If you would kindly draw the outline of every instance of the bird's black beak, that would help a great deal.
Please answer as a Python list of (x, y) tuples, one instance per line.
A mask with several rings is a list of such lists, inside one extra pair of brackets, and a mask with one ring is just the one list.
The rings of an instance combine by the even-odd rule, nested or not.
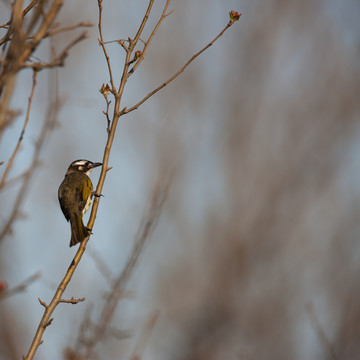
[(102, 166), (102, 163), (96, 162), (98, 163), (93, 163), (91, 166), (91, 168), (96, 168), (94, 167)]

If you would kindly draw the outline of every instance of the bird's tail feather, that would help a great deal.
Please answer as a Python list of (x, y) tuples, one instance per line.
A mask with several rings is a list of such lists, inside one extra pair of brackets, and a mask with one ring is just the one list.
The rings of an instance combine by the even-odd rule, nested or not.
[(89, 235), (89, 231), (88, 230), (84, 225), (81, 216), (75, 216), (70, 220), (71, 226), (71, 234), (70, 247), (75, 245), (80, 242), (81, 242)]

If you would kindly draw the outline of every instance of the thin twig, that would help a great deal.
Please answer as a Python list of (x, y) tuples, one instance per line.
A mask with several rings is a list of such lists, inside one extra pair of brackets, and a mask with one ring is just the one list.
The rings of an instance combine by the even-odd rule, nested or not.
[[(140, 25), (134, 39), (132, 43), (133, 48), (131, 50), (135, 47), (139, 39), (147, 21), (149, 17), (154, 1), (155, 0), (150, 0), (149, 3), (148, 7), (141, 24)], [(171, 0), (167, 0), (167, 4), (169, 1)]]
[(105, 99), (106, 101), (107, 107), (106, 111), (103, 111), (104, 115), (106, 116), (107, 122), (107, 129), (106, 129), (108, 133), (110, 132), (110, 128), (111, 122), (109, 116), (109, 107), (111, 103), (112, 102), (108, 100), (106, 96)]
[[(134, 49), (140, 37), (148, 19), (154, 2), (154, 0), (150, 0), (149, 3), (147, 10), (139, 27), (136, 34), (134, 39), (132, 41), (129, 37), (129, 45), (126, 51), (127, 51), (125, 62), (121, 79), (117, 95), (119, 96), (119, 100), (120, 100), (123, 93), (128, 76), (128, 71), (131, 59), (131, 56)], [(114, 112), (114, 113), (118, 119), (120, 115), (118, 111), (120, 109), (115, 107)], [(115, 124), (116, 125), (117, 124), (117, 120), (116, 119)], [(118, 105), (120, 106), (120, 101), (119, 101)]]
[(116, 89), (112, 72), (110, 58), (107, 52), (103, 38), (102, 27), (102, 12), (103, 8), (102, 3), (103, 0), (98, 0), (99, 15), (98, 20), (98, 28), (99, 34), (100, 40), (99, 38), (99, 43), (102, 48), (104, 55), (106, 59), (108, 69), (112, 91), (115, 93)]
[[(11, 20), (10, 20), (5, 24), (0, 26), (0, 28), (7, 28), (11, 31), (8, 31), (5, 35), (0, 41), (0, 46), (1, 46), (6, 42), (10, 40), (12, 32), (9, 27), (11, 24)], [(23, 19), (29, 11), (40, 1), (38, 0), (32, 0), (32, 2), (24, 9), (22, 13), (22, 14)]]
[(171, 14), (174, 10), (172, 10), (168, 13), (166, 13), (170, 2), (170, 0), (167, 0), (163, 10), (162, 15), (157, 23), (154, 28), (148, 39), (145, 43), (145, 45), (142, 51), (142, 53), (140, 57), (136, 63), (130, 71), (129, 70), (128, 76), (130, 76), (136, 69), (140, 64), (145, 57), (146, 55), (146, 51), (157, 31), (164, 19)]
[(43, 20), (33, 37), (32, 41), (31, 42), (31, 46), (28, 46), (27, 49), (24, 54), (24, 60), (30, 56), (31, 54), (46, 35), (55, 17), (59, 12), (63, 4), (64, 0), (56, 0), (51, 3), (51, 5), (46, 14), (43, 18)]
[(84, 302), (85, 300), (84, 296), (83, 298), (75, 299), (73, 296), (72, 298), (68, 300), (64, 299), (60, 299), (59, 298), (58, 303), (62, 303), (77, 304), (80, 302)]
[(5, 182), (16, 155), (19, 149), (25, 133), (28, 123), (30, 116), (31, 107), (37, 82), (36, 77), (37, 79), (37, 72), (33, 70), (33, 79), (31, 93), (28, 100), (28, 105), (26, 115), (21, 133), (19, 137), (18, 141), (12, 154), (8, 162), (0, 183), (0, 190), (5, 184)]
[(142, 104), (159, 91), (164, 87), (167, 85), (180, 75), (189, 65), (192, 62), (200, 55), (217, 41), (224, 33), (224, 32), (234, 23), (230, 21), (225, 27), (214, 39), (198, 52), (191, 57), (179, 71), (178, 71), (166, 81), (159, 86), (147, 95), (140, 101), (135, 105), (130, 108), (124, 108), (121, 112), (120, 114), (126, 114), (133, 111), (134, 110), (139, 108)]

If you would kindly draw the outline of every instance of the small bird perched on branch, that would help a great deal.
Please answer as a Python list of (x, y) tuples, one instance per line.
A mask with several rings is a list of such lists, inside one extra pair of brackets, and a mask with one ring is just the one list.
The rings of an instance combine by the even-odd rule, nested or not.
[(71, 163), (65, 175), (65, 177), (58, 190), (58, 196), (60, 205), (63, 213), (67, 221), (70, 221), (71, 227), (71, 234), (70, 247), (75, 245), (81, 242), (91, 234), (88, 228), (84, 226), (82, 218), (85, 213), (89, 209), (92, 202), (93, 186), (89, 176), (90, 173), (94, 168), (102, 165), (102, 163), (96, 163), (86, 160), (76, 160)]

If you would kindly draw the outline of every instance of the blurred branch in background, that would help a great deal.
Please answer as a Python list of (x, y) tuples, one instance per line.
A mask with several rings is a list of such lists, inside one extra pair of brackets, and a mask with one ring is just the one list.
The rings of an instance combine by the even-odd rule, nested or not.
[(22, 178), (22, 183), (15, 197), (15, 200), (10, 213), (7, 219), (0, 229), (0, 243), (9, 234), (11, 234), (14, 221), (26, 215), (21, 213), (21, 208), (31, 184), (31, 180), (35, 173), (40, 163), (40, 156), (45, 142), (48, 138), (49, 134), (53, 130), (57, 120), (57, 117), (61, 107), (60, 101), (57, 97), (54, 102), (50, 103), (45, 118), (41, 131), (38, 138), (35, 143), (35, 148), (30, 165), (28, 167), (21, 176)]
[[(13, 223), (18, 219), (26, 215), (21, 213), (21, 208), (31, 184), (31, 180), (35, 173), (40, 163), (40, 156), (45, 142), (54, 128), (57, 121), (57, 117), (61, 107), (61, 103), (57, 95), (53, 102), (49, 103), (41, 131), (35, 143), (35, 148), (32, 157), (31, 163), (21, 176), (22, 180), (22, 183), (17, 193), (9, 216), (0, 229), (0, 242), (6, 238), (6, 236), (12, 232)], [(6, 186), (6, 181), (3, 186)]]
[[(9, 106), (13, 93), (15, 80), (19, 72), (24, 68), (32, 65), (38, 71), (47, 67), (62, 66), (64, 58), (68, 55), (68, 51), (72, 45), (86, 37), (84, 34), (76, 41), (69, 44), (61, 53), (60, 57), (56, 57), (48, 62), (40, 63), (33, 63), (31, 57), (45, 38), (49, 36), (54, 20), (58, 15), (63, 4), (63, 0), (45, 1), (40, 0), (34, 1), (23, 11), (23, 1), (15, 0), (12, 6), (11, 18), (3, 28), (7, 29), (6, 33), (0, 41), (1, 51), (0, 65), (1, 63), (0, 74), (0, 140), (8, 123)], [(32, 16), (28, 20), (29, 12)]]
[[(31, 284), (40, 278), (40, 273), (38, 272), (31, 276), (27, 279), (22, 282), (18, 285), (12, 288), (8, 289), (5, 288), (3, 289), (0, 288), (0, 301), (4, 299), (12, 296), (19, 293), (24, 292), (26, 291), (30, 284)], [(1, 283), (0, 286), (1, 288)]]
[[(124, 294), (127, 285), (139, 261), (144, 248), (155, 228), (157, 224), (165, 201), (167, 197), (172, 178), (172, 175), (164, 174), (160, 174), (160, 177), (154, 187), (146, 210), (143, 215), (139, 229), (134, 240), (134, 244), (123, 270), (114, 281), (110, 292), (106, 297), (105, 304), (100, 312), (98, 323), (92, 323), (87, 315), (81, 325), (77, 342), (74, 347), (74, 349), (66, 348), (66, 359), (78, 358), (85, 359), (92, 359), (96, 345), (106, 337), (111, 331), (110, 324), (118, 305), (119, 301), (124, 298)], [(143, 333), (141, 343), (146, 343)], [(154, 324), (156, 320), (151, 316), (152, 321), (149, 323)], [(148, 334), (150, 324), (146, 328), (145, 333)], [(139, 345), (142, 349), (144, 345)]]
[[(348, 45), (348, 35), (335, 26), (327, 1), (318, 3), (274, 0), (261, 7), (251, 6), (246, 34), (242, 34), (241, 44), (229, 50), (227, 57), (237, 62), (238, 70), (222, 73), (216, 86), (227, 91), (216, 100), (223, 104), (210, 123), (207, 118), (199, 123), (193, 139), (188, 140), (190, 132), (178, 127), (168, 145), (168, 151), (182, 156), (181, 161), (184, 165), (184, 179), (179, 191), (168, 200), (174, 209), (173, 223), (181, 216), (176, 241), (187, 239), (183, 256), (175, 263), (171, 260), (165, 265), (173, 269), (173, 274), (159, 270), (157, 302), (170, 323), (160, 335), (166, 336), (171, 328), (177, 334), (172, 337), (168, 334), (169, 352), (176, 351), (176, 358), (185, 360), (220, 359), (328, 359), (329, 353), (311, 328), (305, 305), (312, 300), (324, 319), (324, 330), (338, 358), (359, 358), (360, 346), (354, 335), (359, 333), (359, 317), (360, 299), (357, 282), (359, 271), (359, 167), (359, 158), (360, 74), (358, 62), (359, 51)], [(197, 206), (202, 209), (195, 222), (187, 212)], [(352, 35), (359, 44), (360, 32), (358, 24)], [(204, 135), (210, 134), (214, 137), (204, 146)], [(194, 103), (200, 102), (201, 97), (194, 94)], [(202, 90), (208, 83), (204, 80)]]
[(30, 96), (29, 95), (28, 104), (25, 120), (24, 123), (19, 139), (11, 156), (7, 164), (4, 172), (0, 182), (0, 191), (1, 191), (5, 184), (8, 174), (13, 162), (16, 155), (19, 149), (25, 133), (26, 129), (30, 116), (30, 112), (33, 99), (37, 81), (36, 82), (37, 72), (33, 70), (33, 83)]
[(145, 350), (148, 344), (149, 338), (158, 320), (160, 313), (160, 311), (154, 311), (148, 318), (146, 323), (142, 330), (140, 335), (136, 343), (135, 347), (131, 356), (130, 355), (130, 360), (141, 360), (145, 352)]
[[(189, 360), (244, 359), (249, 360), (330, 359), (330, 347), (339, 359), (358, 359), (360, 352), (358, 337), (360, 332), (359, 253), (360, 222), (359, 149), (360, 88), (359, 47), (360, 40), (359, 3), (352, 1), (270, 0), (262, 3), (244, 0), (241, 11), (247, 16), (213, 48), (172, 86), (126, 118), (116, 136), (107, 186), (118, 190), (109, 196), (105, 187), (94, 240), (99, 257), (106, 264), (102, 271), (91, 262), (83, 262), (69, 289), (91, 300), (90, 307), (76, 304), (76, 311), (65, 303), (63, 317), (58, 316), (37, 356), (45, 359), (50, 352), (58, 359), (63, 348), (71, 347), (65, 358), (85, 354), (86, 346), (81, 340), (92, 339), (107, 301), (102, 298), (103, 290), (110, 289), (119, 270), (119, 257), (130, 252), (127, 239), (137, 230), (135, 222), (159, 161), (165, 167), (177, 168), (156, 233), (156, 239), (147, 250), (128, 285), (137, 297), (130, 302), (122, 300), (130, 294), (124, 289), (113, 314), (91, 352), (92, 356), (107, 359), (129, 358), (134, 354), (143, 358)], [(181, 66), (214, 26), (213, 16), (219, 16), (219, 2), (185, 0), (176, 3), (176, 16), (169, 16), (149, 48), (138, 76), (132, 78), (128, 103), (134, 104), (158, 85), (158, 81), (174, 73), (174, 67)], [(94, 56), (94, 47), (83, 47), (74, 59), (72, 71), (64, 71), (64, 90), (78, 106), (84, 98), (94, 103), (92, 109), (65, 107), (58, 141), (50, 142), (46, 162), (62, 163), (76, 151), (89, 151), (89, 144), (78, 136), (79, 129), (83, 129), (83, 113), (91, 130), (103, 127), (104, 133), (91, 139), (90, 154), (106, 135), (106, 120), (99, 117), (97, 98), (88, 74), (92, 72), (100, 85), (106, 75)], [(27, 278), (39, 264), (39, 252), (43, 269), (49, 269), (47, 276), (55, 283), (60, 269), (58, 244), (47, 242), (50, 226), (40, 227), (36, 221), (45, 221), (40, 213), (23, 241), (3, 242), (0, 279)], [(29, 312), (36, 314), (37, 308), (20, 294), (0, 302), (3, 318), (0, 356), (11, 359), (29, 343), (35, 319), (23, 323)], [(117, 1), (104, 1), (104, 40), (120, 38), (124, 29), (141, 22), (149, 1), (134, 3), (125, 13)], [(146, 353), (134, 351), (145, 318), (154, 308), (162, 311), (146, 342)], [(36, 212), (56, 208), (56, 194), (49, 200), (50, 186), (45, 194), (30, 197)], [(309, 302), (314, 304), (315, 314), (328, 346), (324, 346), (305, 307)], [(77, 8), (84, 12), (86, 8), (71, 1), (67, 19), (79, 23)], [(116, 65), (122, 48), (120, 43), (106, 47)], [(27, 295), (36, 300), (39, 291), (37, 284), (28, 289)], [(61, 153), (64, 137), (71, 145), (67, 153)], [(84, 82), (74, 84), (73, 73), (79, 74)], [(158, 19), (149, 19), (149, 33)], [(130, 44), (125, 36), (120, 39), (126, 47)], [(42, 185), (54, 180), (46, 178), (38, 183)], [(139, 44), (128, 61), (135, 59)], [(17, 144), (18, 131), (11, 144)], [(61, 242), (61, 234), (52, 237)], [(161, 15), (163, 1), (157, 9)], [(81, 322), (78, 341), (76, 331)], [(115, 82), (119, 72), (114, 68)], [(63, 176), (60, 170), (53, 177)]]

